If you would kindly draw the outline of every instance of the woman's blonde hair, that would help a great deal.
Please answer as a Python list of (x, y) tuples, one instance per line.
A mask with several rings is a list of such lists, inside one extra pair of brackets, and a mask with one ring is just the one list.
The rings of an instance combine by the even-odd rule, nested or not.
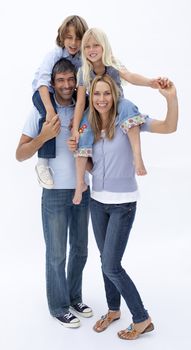
[(88, 28), (88, 26), (85, 20), (81, 17), (76, 15), (71, 15), (73, 16), (69, 16), (66, 18), (58, 29), (58, 34), (56, 40), (56, 44), (61, 47), (63, 48), (65, 39), (68, 32), (68, 28), (70, 25), (74, 26), (77, 38), (78, 36), (81, 41), (82, 39), (84, 34)]
[(90, 72), (92, 68), (92, 65), (90, 61), (86, 58), (85, 53), (85, 47), (90, 38), (93, 37), (98, 44), (102, 46), (103, 52), (102, 59), (102, 63), (106, 66), (112, 66), (118, 70), (119, 70), (120, 64), (113, 55), (112, 52), (111, 46), (106, 35), (101, 29), (97, 28), (91, 28), (86, 31), (86, 32), (83, 37), (82, 42), (81, 48), (82, 56), (82, 64), (83, 80), (86, 87), (89, 91), (91, 83), (90, 78)]
[(119, 96), (119, 90), (116, 84), (112, 78), (109, 75), (105, 74), (102, 76), (96, 76), (93, 81), (91, 86), (90, 93), (90, 99), (89, 97), (90, 105), (90, 111), (88, 119), (92, 129), (94, 135), (94, 139), (96, 143), (100, 138), (102, 127), (102, 121), (99, 113), (94, 106), (93, 101), (94, 92), (96, 88), (96, 86), (98, 82), (102, 82), (107, 83), (111, 91), (113, 102), (111, 109), (109, 113), (109, 117), (108, 122), (105, 129), (106, 137), (111, 140), (114, 136), (115, 132), (115, 123), (117, 112), (117, 107)]

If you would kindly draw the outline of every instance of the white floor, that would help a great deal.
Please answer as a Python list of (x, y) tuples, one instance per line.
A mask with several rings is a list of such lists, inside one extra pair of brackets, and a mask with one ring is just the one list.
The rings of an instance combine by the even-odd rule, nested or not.
[(28, 186), (26, 181), (30, 166), (22, 164), (15, 175), (17, 183), (13, 197), (11, 186), (3, 202), (1, 223), (3, 227), (1, 241), (1, 270), (0, 327), (1, 331), (0, 344), (2, 350), (67, 349), (70, 345), (70, 349), (106, 349), (177, 350), (182, 349), (186, 350), (191, 348), (190, 329), (190, 318), (191, 304), (190, 300), (191, 286), (190, 272), (191, 268), (190, 253), (190, 205), (191, 191), (190, 187), (191, 169), (167, 168), (151, 168), (147, 176), (139, 180), (141, 196), (135, 222), (125, 254), (123, 264), (136, 284), (146, 307), (149, 311), (155, 324), (155, 331), (131, 342), (120, 340), (117, 336), (117, 331), (126, 327), (131, 322), (131, 318), (124, 302), (122, 300), (122, 318), (100, 335), (91, 330), (96, 320), (107, 311), (100, 269), (99, 255), (95, 243), (92, 231), (90, 226), (89, 251), (89, 257), (84, 274), (83, 289), (84, 301), (93, 307), (94, 315), (91, 319), (81, 319), (81, 328), (74, 330), (66, 329), (49, 316), (46, 300), (45, 290), (44, 255), (44, 244), (41, 227), (40, 206), (40, 191), (30, 174)]

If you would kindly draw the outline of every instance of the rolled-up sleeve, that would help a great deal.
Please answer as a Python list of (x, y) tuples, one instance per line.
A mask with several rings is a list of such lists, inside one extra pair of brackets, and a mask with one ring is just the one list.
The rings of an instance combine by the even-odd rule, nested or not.
[(135, 126), (139, 126), (145, 123), (146, 119), (147, 116), (141, 113), (140, 112), (137, 107), (137, 106), (132, 103), (131, 101), (124, 99), (120, 99), (118, 106), (118, 112), (119, 124), (121, 128), (124, 133), (127, 133), (129, 129)]

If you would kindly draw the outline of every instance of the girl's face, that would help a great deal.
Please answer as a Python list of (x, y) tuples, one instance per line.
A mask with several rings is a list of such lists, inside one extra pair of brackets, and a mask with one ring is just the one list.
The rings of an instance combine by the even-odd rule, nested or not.
[(105, 115), (105, 114), (109, 115), (109, 111), (110, 111), (113, 105), (113, 98), (110, 86), (105, 82), (101, 81), (98, 81), (95, 86), (94, 89), (92, 99), (93, 104), (94, 108), (98, 111), (100, 115)]
[(64, 43), (64, 47), (68, 50), (69, 54), (74, 55), (78, 52), (80, 51), (81, 45), (81, 39), (78, 37), (76, 35), (75, 29), (73, 25), (69, 25), (68, 28), (65, 38)]
[(97, 62), (101, 60), (102, 63), (102, 61), (103, 49), (101, 45), (92, 37), (94, 36), (90, 36), (89, 40), (88, 40), (84, 46), (84, 53), (86, 58), (92, 63), (93, 63)]

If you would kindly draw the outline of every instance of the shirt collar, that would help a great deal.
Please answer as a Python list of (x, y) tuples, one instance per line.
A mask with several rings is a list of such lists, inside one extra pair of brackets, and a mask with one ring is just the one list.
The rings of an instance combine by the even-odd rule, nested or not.
[(61, 108), (68, 107), (68, 108), (75, 107), (75, 101), (73, 97), (72, 96), (71, 104), (67, 105), (62, 105), (57, 102), (55, 94), (54, 95), (54, 99), (57, 107)]

